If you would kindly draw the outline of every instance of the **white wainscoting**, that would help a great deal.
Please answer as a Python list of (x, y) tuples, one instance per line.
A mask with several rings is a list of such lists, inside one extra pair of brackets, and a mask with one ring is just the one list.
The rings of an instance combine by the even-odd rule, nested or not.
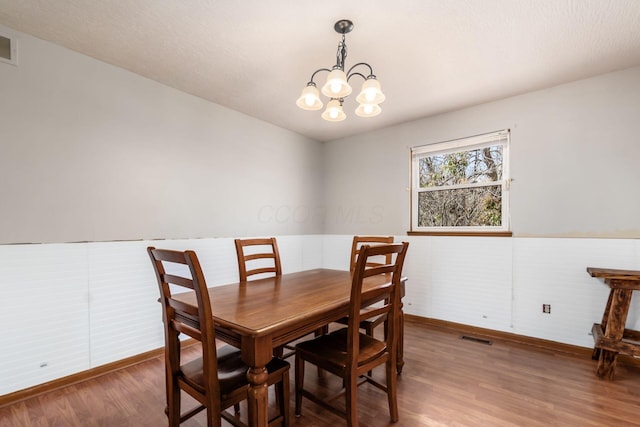
[(87, 248), (86, 244), (0, 245), (0, 323), (3, 327), (2, 349), (0, 353), (0, 395), (69, 375), (90, 368), (89, 298)]
[[(514, 333), (586, 347), (593, 347), (593, 339), (590, 334), (592, 323), (600, 323), (609, 293), (609, 288), (599, 279), (590, 277), (586, 271), (586, 267), (596, 267), (640, 270), (640, 241), (620, 239), (538, 239), (516, 238), (514, 242), (513, 284), (514, 288)], [(640, 329), (640, 323), (637, 316), (640, 312), (640, 296), (637, 292), (632, 301), (627, 324), (634, 329)], [(551, 313), (545, 315), (542, 311), (542, 304), (551, 304)]]
[[(213, 286), (238, 281), (237, 262), (232, 238), (215, 239), (167, 240), (50, 244), (0, 245), (0, 324), (7, 326), (0, 356), (0, 395), (9, 393), (161, 347), (164, 343), (157, 284), (146, 250), (147, 246), (196, 251), (209, 285)], [(278, 241), (284, 273), (321, 267), (323, 236), (279, 236)]]
[[(491, 238), (467, 237), (396, 236), (396, 240), (411, 241), (405, 268), (408, 279), (404, 308), (406, 313), (585, 347), (592, 347), (591, 325), (601, 321), (609, 290), (600, 279), (591, 278), (586, 271), (587, 266), (640, 270), (640, 239)], [(633, 297), (627, 321), (627, 328), (640, 330), (640, 293)], [(542, 304), (551, 304), (551, 314), (542, 313)]]
[[(237, 281), (237, 262), (232, 238), (107, 242), (56, 244), (0, 245), (0, 324), (7, 326), (3, 348), (0, 354), (0, 396), (163, 346), (161, 315), (155, 278), (146, 251), (147, 246), (177, 249), (192, 249), (197, 252), (209, 285), (214, 286)], [(585, 272), (587, 266), (633, 269), (640, 269), (640, 239), (481, 238), (461, 237), (396, 236), (396, 241), (410, 241), (404, 273), (409, 278), (404, 303), (406, 313), (586, 347), (594, 345), (589, 333), (592, 323), (600, 321), (609, 289)], [(352, 235), (277, 236), (284, 273), (320, 267), (347, 270)], [(640, 330), (640, 296), (635, 295), (626, 326)], [(542, 304), (551, 304), (551, 314), (542, 314)]]

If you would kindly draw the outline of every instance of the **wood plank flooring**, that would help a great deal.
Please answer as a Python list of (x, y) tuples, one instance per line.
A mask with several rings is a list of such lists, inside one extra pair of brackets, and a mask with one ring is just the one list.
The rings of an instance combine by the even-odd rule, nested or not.
[[(405, 368), (398, 382), (400, 421), (395, 424), (390, 424), (385, 394), (368, 384), (359, 388), (359, 418), (361, 427), (472, 426), (640, 426), (640, 367), (619, 365), (613, 383), (595, 377), (596, 362), (586, 357), (550, 351), (530, 346), (493, 339), (493, 346), (461, 339), (459, 332), (407, 320), (405, 327)], [(165, 426), (163, 363), (160, 357), (103, 376), (0, 408), (0, 427), (55, 426)], [(293, 426), (328, 427), (346, 425), (341, 419), (303, 399), (303, 416), (293, 419)], [(330, 375), (318, 380), (315, 369), (308, 367), (306, 381), (320, 395), (332, 394), (340, 388), (341, 382)], [(202, 414), (182, 425), (186, 427), (205, 426), (204, 418)], [(380, 367), (374, 374), (382, 379), (384, 372)], [(293, 370), (291, 370), (291, 387), (293, 391)], [(197, 348), (187, 349), (193, 353)], [(293, 393), (291, 408), (293, 414)]]

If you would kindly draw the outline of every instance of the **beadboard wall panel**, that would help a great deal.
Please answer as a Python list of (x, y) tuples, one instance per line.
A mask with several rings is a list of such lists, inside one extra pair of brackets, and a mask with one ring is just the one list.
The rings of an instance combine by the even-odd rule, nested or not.
[[(586, 347), (593, 346), (593, 340), (590, 334), (592, 324), (600, 322), (608, 296), (609, 288), (603, 284), (602, 280), (590, 277), (586, 270), (588, 266), (609, 268), (640, 269), (636, 254), (638, 241), (631, 239), (540, 239), (517, 238), (514, 240), (514, 333)], [(551, 313), (543, 313), (541, 304), (551, 304)], [(632, 300), (636, 306), (640, 295), (636, 295)], [(636, 309), (631, 308), (629, 320), (633, 317)]]
[[(209, 286), (217, 286), (238, 281), (238, 274), (237, 259), (235, 250), (234, 239), (228, 238), (206, 238), (208, 239), (157, 240), (146, 242), (147, 246), (154, 246), (158, 248), (178, 250), (192, 250), (196, 252), (208, 285)], [(157, 295), (159, 292), (156, 285), (154, 289)], [(150, 262), (147, 255), (147, 261), (151, 267)]]
[(0, 362), (0, 395), (26, 388), (90, 368), (89, 311), (87, 249), (85, 244), (51, 244), (47, 245), (0, 245), (0, 324), (4, 326)]
[(349, 235), (328, 235), (323, 237), (322, 243), (323, 265), (324, 268), (341, 270), (348, 270), (350, 265), (350, 254), (353, 236)]
[(156, 281), (146, 249), (148, 242), (140, 241), (123, 242), (88, 243), (90, 316), (91, 367), (95, 367), (154, 349), (163, 345), (163, 327), (160, 321), (162, 314), (160, 305), (157, 301), (159, 293)]
[[(10, 325), (7, 343), (0, 354), (0, 395), (19, 390), (161, 347), (164, 342), (158, 286), (146, 250), (148, 246), (170, 249), (196, 251), (209, 286), (217, 286), (238, 281), (237, 259), (232, 238), (190, 239), (49, 244), (0, 245), (0, 280), (3, 296), (0, 302), (0, 324)], [(322, 235), (304, 236), (277, 236), (284, 273), (322, 267)]]
[[(420, 278), (427, 280), (427, 293), (422, 293), (417, 303), (410, 298), (411, 307), (419, 311), (419, 315), (491, 329), (507, 330), (511, 323), (511, 270), (512, 262), (511, 239), (494, 238), (440, 237), (417, 237), (412, 239), (408, 257), (412, 261), (417, 254), (423, 260), (406, 272), (410, 282), (409, 295), (413, 295), (412, 290), (423, 287)], [(416, 270), (427, 270), (417, 272), (417, 281), (407, 274)]]
[(432, 269), (432, 239), (421, 236), (395, 236), (395, 241), (405, 241), (409, 242), (409, 246), (403, 270), (403, 275), (408, 278), (405, 287), (405, 296), (403, 300), (404, 307), (403, 308), (405, 312), (419, 316), (428, 317), (432, 314), (433, 292)]
[[(9, 393), (140, 353), (164, 345), (157, 285), (146, 251), (147, 246), (181, 250), (194, 249), (198, 255), (210, 287), (238, 281), (237, 262), (232, 238), (206, 239), (165, 240), (60, 244), (0, 245), (0, 282), (4, 296), (0, 301), (0, 323), (9, 326), (8, 339), (0, 355), (0, 394)], [(506, 238), (411, 236), (397, 235), (394, 240), (411, 242), (403, 274), (408, 278), (404, 307), (405, 313), (587, 347), (594, 345), (589, 333), (592, 323), (600, 321), (608, 293), (608, 287), (586, 273), (586, 266), (640, 269), (640, 239)], [(352, 235), (306, 235), (302, 236), (277, 236), (284, 273), (320, 267), (347, 270)], [(627, 323), (628, 328), (640, 329), (640, 296), (634, 295)], [(551, 304), (551, 314), (542, 314), (542, 304)]]
[(322, 236), (282, 236), (277, 238), (277, 241), (280, 255), (282, 268), (284, 274), (289, 273), (322, 267)]

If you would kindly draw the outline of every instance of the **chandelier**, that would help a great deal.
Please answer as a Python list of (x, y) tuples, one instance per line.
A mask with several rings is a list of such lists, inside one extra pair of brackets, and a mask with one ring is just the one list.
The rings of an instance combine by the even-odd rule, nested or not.
[[(355, 111), (356, 115), (363, 117), (373, 117), (378, 115), (381, 111), (379, 104), (386, 100), (370, 64), (362, 62), (355, 64), (345, 73), (345, 61), (347, 54), (347, 48), (345, 40), (345, 35), (353, 30), (354, 24), (349, 20), (341, 20), (335, 23), (334, 28), (337, 33), (342, 34), (342, 39), (338, 46), (336, 57), (336, 63), (331, 69), (325, 68), (318, 69), (312, 74), (310, 80), (295, 104), (303, 110), (319, 110), (324, 106), (314, 79), (317, 73), (324, 71), (329, 72), (326, 82), (321, 89), (322, 94), (331, 99), (321, 117), (327, 121), (336, 122), (344, 120), (346, 116), (342, 107), (345, 97), (351, 94), (352, 89), (348, 82), (354, 76), (362, 77), (364, 81), (360, 92), (356, 99), (359, 104)], [(353, 70), (368, 67), (368, 75)]]

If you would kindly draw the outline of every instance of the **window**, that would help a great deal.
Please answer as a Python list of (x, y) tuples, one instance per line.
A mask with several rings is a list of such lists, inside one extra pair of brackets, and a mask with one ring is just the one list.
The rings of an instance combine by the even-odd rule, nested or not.
[(412, 231), (472, 232), (509, 231), (508, 193), (509, 189), (508, 162), (509, 131), (505, 130), (488, 134), (427, 145), (412, 148)]

